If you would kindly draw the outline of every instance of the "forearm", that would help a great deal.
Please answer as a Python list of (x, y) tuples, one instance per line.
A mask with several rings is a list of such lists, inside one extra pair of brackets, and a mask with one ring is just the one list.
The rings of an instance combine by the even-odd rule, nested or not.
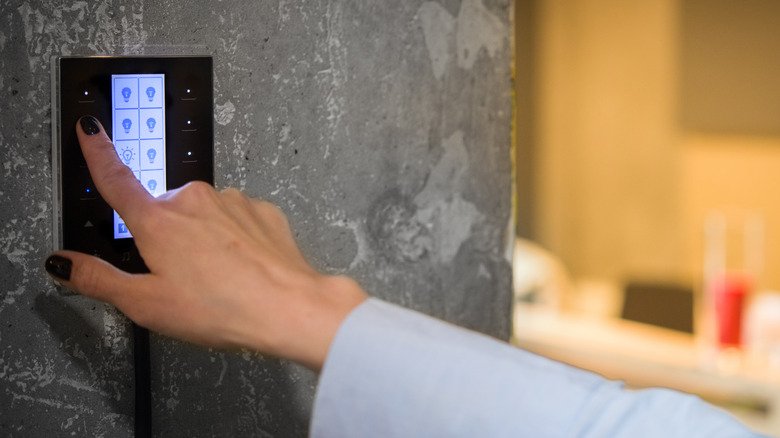
[(512, 347), (504, 343), (377, 300), (370, 300), (358, 308), (346, 319), (333, 344), (321, 376), (312, 423), (312, 437), (356, 437), (378, 435), (388, 437), (443, 436), (538, 437), (754, 437), (727, 414), (704, 403), (697, 398), (667, 390), (627, 391), (620, 384)]

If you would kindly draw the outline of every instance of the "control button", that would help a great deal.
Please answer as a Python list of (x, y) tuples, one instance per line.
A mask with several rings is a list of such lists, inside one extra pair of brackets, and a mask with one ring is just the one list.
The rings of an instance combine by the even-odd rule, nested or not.
[(176, 160), (185, 163), (196, 162), (200, 157), (202, 149), (199, 145), (200, 144), (199, 139), (195, 137), (198, 134), (182, 134), (180, 142), (174, 150)]
[(181, 100), (190, 101), (196, 100), (197, 98), (195, 91), (192, 87), (187, 87), (183, 90), (183, 94)]
[(197, 77), (193, 76), (189, 76), (183, 81), (179, 84), (178, 94), (183, 101), (192, 101), (197, 100), (198, 96), (198, 92), (201, 87), (197, 86), (199, 81)]
[(98, 198), (99, 194), (88, 172), (82, 172), (79, 177), (79, 188), (80, 186), (79, 198), (81, 201), (85, 201), (94, 200)]
[(162, 76), (151, 75), (138, 77), (139, 101), (140, 108), (161, 108), (164, 104), (164, 94), (162, 91), (164, 89)]
[(198, 162), (196, 154), (191, 150), (187, 150), (184, 154), (184, 156), (182, 160), (182, 163), (194, 163)]
[(184, 121), (184, 122), (182, 126), (182, 132), (193, 132), (197, 131), (197, 127), (193, 119), (189, 118)]
[(194, 101), (201, 97), (208, 97), (208, 92), (204, 93), (204, 90), (208, 89), (210, 85), (208, 82), (208, 77), (202, 74), (190, 73), (182, 80), (177, 81), (176, 88), (176, 94), (184, 101)]
[(87, 82), (80, 82), (76, 88), (76, 99), (78, 103), (84, 104), (88, 104), (95, 103), (98, 94), (95, 86)]
[(88, 174), (86, 161), (84, 156), (78, 144), (76, 144), (75, 147), (69, 146), (67, 150), (68, 152), (64, 152), (62, 158), (64, 162), (67, 156), (68, 159), (79, 167), (85, 169), (85, 172)]
[(97, 199), (99, 195), (97, 191), (94, 187), (86, 186), (88, 187), (83, 187), (79, 197), (79, 200), (84, 201), (89, 201)]
[(89, 91), (90, 90), (84, 90), (83, 93), (80, 93), (78, 103), (87, 104), (95, 103), (95, 99), (94, 98)]
[(92, 228), (94, 227), (93, 223), (89, 220), (88, 220), (84, 223), (83, 228)]

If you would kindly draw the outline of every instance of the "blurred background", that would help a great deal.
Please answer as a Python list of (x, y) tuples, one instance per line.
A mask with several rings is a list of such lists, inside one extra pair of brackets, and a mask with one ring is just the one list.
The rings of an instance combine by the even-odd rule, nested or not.
[(631, 387), (665, 386), (692, 392), (728, 409), (757, 430), (780, 436), (780, 253), (780, 39), (780, 2), (769, 0), (657, 0), (633, 2), (618, 0), (517, 0), (515, 23), (517, 230), (519, 239), (515, 251), (515, 344), (627, 382)]

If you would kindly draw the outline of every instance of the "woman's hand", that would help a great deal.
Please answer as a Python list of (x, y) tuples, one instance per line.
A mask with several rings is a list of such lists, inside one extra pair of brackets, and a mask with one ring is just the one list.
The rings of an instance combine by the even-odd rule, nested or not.
[(306, 261), (296, 245), (284, 214), (271, 204), (249, 198), (234, 188), (218, 192), (206, 183), (194, 182), (155, 198), (151, 196), (118, 157), (102, 126), (93, 117), (85, 116), (77, 126), (78, 137), (93, 180), (102, 196), (124, 219), (149, 270), (150, 274), (128, 274), (95, 257), (72, 251), (60, 251), (47, 258), (46, 268), (59, 282), (87, 296), (107, 302), (117, 307), (138, 324), (158, 332), (206, 346), (248, 348), (296, 361), (316, 370), (321, 368), (338, 327), (349, 312), (366, 299), (366, 295), (354, 281), (345, 277), (325, 276), (315, 271)]

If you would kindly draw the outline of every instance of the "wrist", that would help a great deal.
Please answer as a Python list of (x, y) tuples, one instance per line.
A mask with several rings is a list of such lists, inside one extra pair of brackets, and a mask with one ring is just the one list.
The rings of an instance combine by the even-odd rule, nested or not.
[(298, 298), (290, 301), (293, 307), (287, 314), (287, 333), (279, 337), (280, 344), (272, 349), (278, 352), (278, 356), (292, 360), (316, 371), (320, 371), (326, 359), (332, 343), (342, 323), (351, 312), (367, 299), (367, 295), (355, 281), (345, 276), (317, 276), (311, 286), (297, 290)]
[(355, 281), (345, 276), (331, 276), (325, 278), (321, 289), (317, 295), (321, 301), (319, 311), (309, 320), (311, 333), (311, 337), (314, 341), (309, 345), (304, 357), (301, 359), (301, 363), (315, 370), (320, 371), (326, 359), (331, 346), (343, 322), (351, 312), (367, 299), (367, 295)]

